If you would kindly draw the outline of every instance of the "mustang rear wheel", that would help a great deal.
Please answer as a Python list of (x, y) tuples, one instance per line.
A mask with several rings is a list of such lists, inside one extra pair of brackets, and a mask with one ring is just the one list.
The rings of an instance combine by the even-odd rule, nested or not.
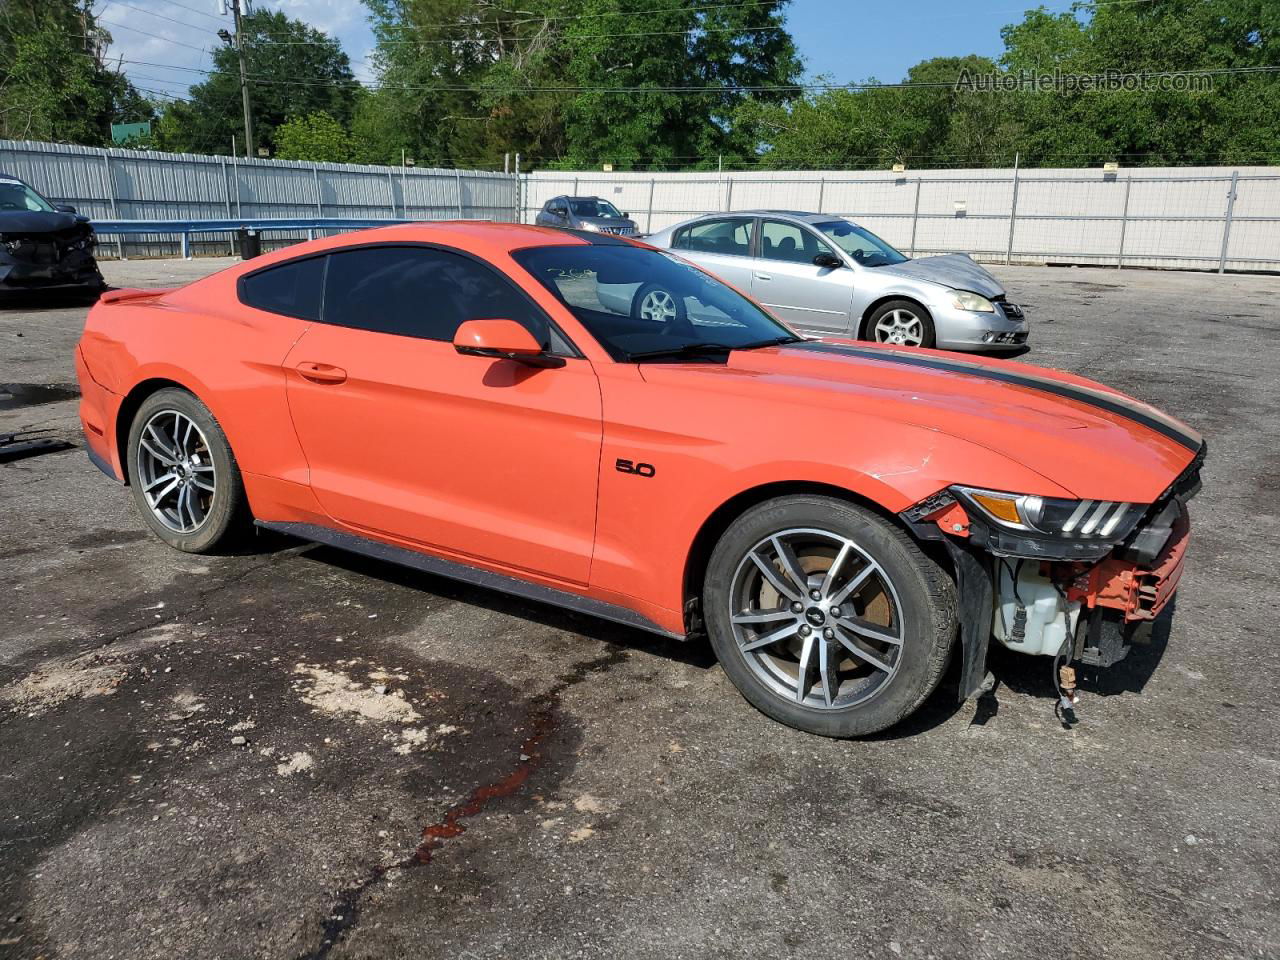
[(836, 737), (866, 735), (885, 729), (915, 710), (939, 682), (956, 631), (954, 587), (947, 575), (902, 532), (872, 513), (836, 498), (804, 495), (774, 499), (749, 510), (726, 531), (714, 551), (706, 575), (702, 605), (710, 636), (724, 670), (750, 703), (775, 719), (807, 732)]
[(250, 519), (241, 476), (226, 437), (208, 409), (196, 398), (182, 389), (166, 388), (146, 398), (135, 415), (128, 438), (127, 467), (134, 498), (145, 521), (161, 540), (184, 552), (205, 553), (226, 547), (249, 527)]

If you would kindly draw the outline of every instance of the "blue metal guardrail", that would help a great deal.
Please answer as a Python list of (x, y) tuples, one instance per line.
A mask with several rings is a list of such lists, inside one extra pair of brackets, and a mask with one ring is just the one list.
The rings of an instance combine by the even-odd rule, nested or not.
[(243, 228), (258, 233), (285, 231), (291, 232), (306, 231), (309, 239), (314, 239), (317, 230), (355, 230), (413, 222), (397, 219), (293, 218), (277, 219), (159, 220), (93, 220), (92, 226), (97, 235), (127, 236), (132, 235), (180, 235), (182, 257), (190, 259), (191, 237), (196, 234), (236, 233)]

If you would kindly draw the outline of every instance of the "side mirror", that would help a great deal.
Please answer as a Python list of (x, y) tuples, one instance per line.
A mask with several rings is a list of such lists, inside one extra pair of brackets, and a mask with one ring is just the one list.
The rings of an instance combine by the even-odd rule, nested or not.
[(509, 319), (477, 319), (464, 322), (459, 326), (453, 339), (455, 350), (461, 354), (513, 360), (533, 366), (546, 367), (557, 367), (565, 365), (563, 358), (548, 355), (529, 331), (517, 322)]
[(843, 266), (843, 262), (834, 254), (827, 252), (819, 252), (813, 259), (813, 265), (823, 268), (838, 268)]
[(78, 212), (75, 206), (64, 204), (59, 204), (54, 207), (55, 211), (63, 213), (74, 214)]
[(623, 212), (622, 214), (622, 218), (625, 219), (630, 219), (630, 215), (629, 212)]

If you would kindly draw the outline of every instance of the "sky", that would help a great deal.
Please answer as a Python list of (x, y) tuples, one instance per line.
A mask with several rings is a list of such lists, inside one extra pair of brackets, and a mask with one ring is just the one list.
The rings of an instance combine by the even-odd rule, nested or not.
[[(838, 82), (863, 80), (898, 81), (916, 62), (933, 57), (974, 53), (997, 57), (1002, 49), (999, 31), (1003, 25), (1020, 20), (1024, 11), (1035, 4), (1013, 0), (901, 0), (887, 4), (854, 0), (794, 0), (788, 8), (788, 27), (806, 63), (806, 76), (828, 75)], [(124, 63), (123, 70), (143, 90), (181, 95), (203, 76), (195, 70), (210, 66), (209, 49), (219, 44), (217, 29), (231, 29), (231, 16), (219, 16), (219, 0), (101, 0), (94, 6), (102, 25), (113, 34), (110, 57), (145, 63)], [(256, 0), (255, 6), (278, 10), (339, 38), (360, 80), (371, 79), (369, 60), (374, 45), (363, 4), (357, 0)], [(1055, 12), (1069, 10), (1071, 0), (1043, 0), (1046, 7)]]

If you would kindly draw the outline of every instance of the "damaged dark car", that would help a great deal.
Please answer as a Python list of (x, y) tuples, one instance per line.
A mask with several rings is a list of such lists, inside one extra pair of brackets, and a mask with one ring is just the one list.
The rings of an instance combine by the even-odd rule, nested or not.
[(74, 207), (54, 204), (17, 178), (0, 173), (0, 292), (32, 291), (55, 288), (77, 288), (91, 294), (104, 289), (105, 284), (94, 256), (96, 237), (88, 218), (77, 214)]

